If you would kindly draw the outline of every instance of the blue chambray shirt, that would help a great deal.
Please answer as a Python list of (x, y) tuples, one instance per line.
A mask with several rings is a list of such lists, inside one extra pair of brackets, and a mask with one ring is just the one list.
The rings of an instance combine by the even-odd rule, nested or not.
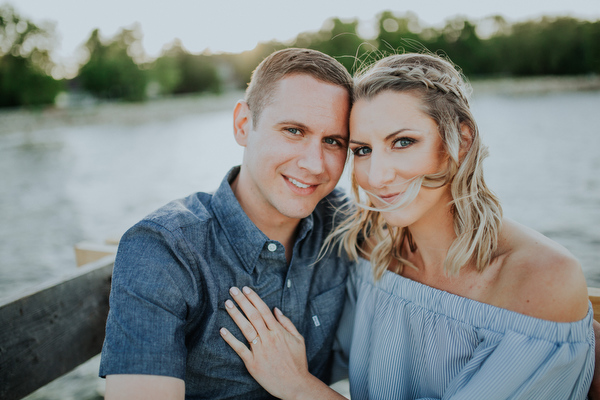
[(126, 232), (120, 243), (114, 268), (109, 312), (99, 374), (144, 374), (172, 376), (185, 380), (187, 399), (259, 399), (272, 398), (249, 374), (241, 360), (219, 335), (219, 328), (226, 327), (239, 339), (244, 341), (243, 336), (225, 309), (224, 302), (230, 297), (228, 290), (232, 286), (253, 288), (271, 308), (277, 306), (291, 319), (305, 339), (309, 369), (316, 376), (327, 381), (332, 357), (332, 344), (343, 306), (345, 286), (350, 260), (333, 252), (315, 263), (316, 258), (324, 239), (330, 231), (335, 210), (347, 202), (338, 189), (321, 201), (311, 215), (301, 221), (289, 267), (281, 243), (270, 240), (255, 226), (241, 208), (230, 187), (230, 183), (240, 170), (233, 168), (214, 194), (198, 193), (170, 203), (151, 214)]

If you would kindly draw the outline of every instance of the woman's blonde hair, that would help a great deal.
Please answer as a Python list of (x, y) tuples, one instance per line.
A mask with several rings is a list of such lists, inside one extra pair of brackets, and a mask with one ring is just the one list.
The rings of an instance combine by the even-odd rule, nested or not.
[[(487, 187), (483, 178), (482, 160), (487, 156), (487, 149), (482, 143), (476, 123), (469, 107), (470, 86), (462, 74), (448, 61), (438, 56), (429, 54), (402, 54), (385, 57), (369, 67), (357, 73), (354, 79), (354, 102), (364, 99), (368, 100), (385, 91), (409, 92), (420, 98), (424, 112), (436, 122), (448, 159), (446, 169), (434, 174), (416, 177), (405, 194), (407, 200), (414, 199), (421, 187), (440, 187), (449, 183), (451, 189), (453, 222), (456, 238), (451, 245), (444, 263), (444, 269), (448, 275), (457, 275), (462, 267), (470, 262), (474, 263), (478, 271), (483, 271), (490, 263), (495, 252), (502, 218), (502, 210), (498, 199)], [(335, 241), (341, 244), (339, 249), (347, 251), (351, 258), (356, 259), (364, 250), (360, 247), (366, 237), (374, 246), (369, 253), (375, 277), (379, 279), (390, 266), (399, 263), (399, 271), (405, 266), (415, 267), (401, 255), (403, 245), (407, 244), (413, 252), (416, 248), (408, 228), (387, 226), (380, 211), (367, 199), (365, 204), (361, 203), (358, 184), (352, 171), (351, 177), (352, 193), (359, 206), (330, 234), (326, 241), (325, 249)], [(465, 138), (461, 133), (466, 125), (471, 135)]]

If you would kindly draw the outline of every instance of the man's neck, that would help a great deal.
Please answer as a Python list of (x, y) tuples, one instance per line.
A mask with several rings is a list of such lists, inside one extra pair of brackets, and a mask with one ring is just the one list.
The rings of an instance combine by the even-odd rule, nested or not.
[(270, 240), (274, 240), (279, 242), (285, 247), (286, 258), (289, 264), (291, 259), (298, 228), (301, 220), (287, 217), (283, 215), (271, 206), (266, 207), (261, 204), (256, 204), (244, 201), (243, 189), (238, 175), (230, 185), (233, 192), (241, 207), (248, 217)]

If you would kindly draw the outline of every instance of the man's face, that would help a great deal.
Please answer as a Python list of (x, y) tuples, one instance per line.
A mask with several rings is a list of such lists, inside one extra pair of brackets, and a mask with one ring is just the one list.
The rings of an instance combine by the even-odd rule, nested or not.
[(319, 201), (334, 189), (342, 173), (347, 155), (349, 107), (349, 95), (345, 89), (315, 79), (307, 75), (297, 74), (286, 77), (279, 81), (269, 104), (262, 111), (254, 127), (246, 103), (239, 103), (235, 112), (236, 139), (245, 149), (242, 168), (236, 184), (236, 195), (247, 214), (253, 219), (253, 213), (260, 213), (259, 218), (275, 223), (284, 223), (286, 219), (300, 219), (310, 215)]

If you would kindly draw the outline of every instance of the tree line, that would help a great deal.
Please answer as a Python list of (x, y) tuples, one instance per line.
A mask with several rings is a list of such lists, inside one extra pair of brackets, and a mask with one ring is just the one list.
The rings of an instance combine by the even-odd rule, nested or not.
[(139, 27), (124, 29), (108, 40), (103, 40), (96, 28), (85, 43), (87, 59), (80, 67), (76, 78), (56, 80), (52, 76), (54, 65), (50, 55), (56, 43), (52, 26), (41, 26), (20, 16), (8, 5), (0, 6), (0, 107), (35, 106), (53, 103), (60, 91), (88, 93), (98, 99), (140, 101), (149, 97), (206, 92), (218, 93), (224, 90), (245, 88), (252, 71), (265, 56), (278, 49), (297, 47), (316, 49), (337, 58), (351, 73), (378, 57), (391, 53), (430, 51), (447, 55), (469, 77), (600, 74), (600, 21), (589, 21), (568, 17), (546, 17), (509, 24), (501, 15), (474, 21), (461, 17), (448, 20), (442, 28), (423, 26), (413, 13), (399, 14), (386, 10), (377, 16), (378, 33), (374, 39), (363, 39), (358, 32), (358, 20), (345, 21), (335, 18), (328, 20), (318, 32), (303, 32), (290, 42), (259, 43), (253, 50), (235, 54), (192, 54), (178, 40), (171, 43), (158, 58), (148, 62), (141, 44), (142, 36)]

